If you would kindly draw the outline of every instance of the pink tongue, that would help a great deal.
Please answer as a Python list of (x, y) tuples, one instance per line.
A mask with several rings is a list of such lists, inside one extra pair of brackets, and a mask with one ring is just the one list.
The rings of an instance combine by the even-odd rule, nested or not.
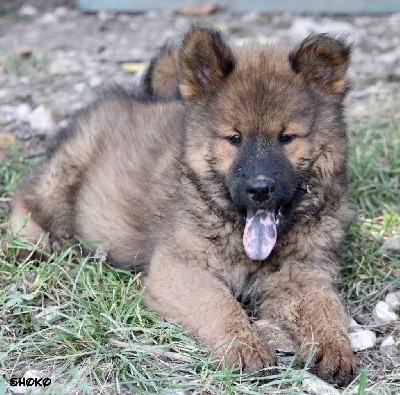
[(263, 260), (267, 258), (275, 245), (277, 236), (275, 214), (265, 210), (259, 210), (255, 213), (249, 210), (248, 209), (243, 238), (243, 243), (247, 256), (252, 260)]

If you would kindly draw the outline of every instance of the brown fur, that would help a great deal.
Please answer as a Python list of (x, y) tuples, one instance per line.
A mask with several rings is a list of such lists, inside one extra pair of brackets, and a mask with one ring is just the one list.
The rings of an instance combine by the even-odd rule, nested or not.
[[(23, 183), (17, 194), (10, 224), (14, 232), (18, 232), (25, 214), (32, 212), (31, 224), (22, 231), (23, 236), (38, 237), (38, 229), (60, 237), (79, 235), (106, 249), (110, 260), (125, 267), (143, 269), (145, 273), (145, 302), (165, 317), (181, 324), (230, 363), (241, 362), (244, 371), (253, 371), (275, 363), (275, 354), (264, 343), (250, 324), (242, 305), (258, 307), (260, 317), (279, 317), (298, 328), (301, 353), (300, 360), (304, 361), (311, 341), (318, 342), (312, 371), (325, 379), (342, 384), (349, 382), (353, 373), (354, 362), (347, 335), (347, 317), (333, 285), (338, 268), (338, 255), (344, 234), (344, 226), (351, 215), (346, 187), (346, 135), (342, 111), (349, 51), (343, 42), (324, 35), (309, 38), (291, 53), (272, 47), (231, 50), (217, 32), (194, 27), (186, 36), (179, 53), (179, 71), (165, 74), (173, 77), (168, 85), (172, 96), (178, 83), (184, 100), (165, 103), (142, 103), (120, 91), (110, 92), (77, 117), (73, 127), (60, 136), (60, 143), (44, 166), (32, 172)], [(228, 194), (229, 174), (241, 151), (229, 142), (230, 137), (237, 134), (257, 147), (257, 155), (263, 156), (271, 149), (304, 177), (304, 192), (300, 195), (287, 231), (280, 235), (271, 255), (264, 261), (249, 261), (242, 245), (243, 224)], [(293, 141), (285, 146), (279, 143), (281, 136), (288, 133), (295, 134)]]
[(159, 100), (165, 99), (166, 100), (176, 98), (180, 98), (180, 93), (178, 87), (178, 73), (179, 69), (178, 64), (178, 51), (173, 47), (165, 44), (159, 51), (158, 55), (153, 58), (145, 74), (144, 80), (141, 87), (142, 93), (149, 97), (153, 97)]

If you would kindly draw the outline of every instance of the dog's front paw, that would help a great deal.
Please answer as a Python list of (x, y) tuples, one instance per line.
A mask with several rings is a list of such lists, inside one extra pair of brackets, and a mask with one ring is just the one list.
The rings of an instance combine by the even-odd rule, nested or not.
[(259, 339), (254, 338), (252, 339), (244, 338), (242, 339), (235, 339), (228, 345), (224, 354), (224, 359), (230, 365), (240, 365), (242, 371), (246, 373), (250, 373), (258, 371), (266, 367), (272, 366), (276, 364), (276, 353), (268, 347), (264, 342)]
[(313, 343), (309, 342), (305, 342), (301, 345), (299, 359), (299, 363), (304, 365), (311, 356), (310, 370), (309, 370), (324, 380), (337, 384), (341, 386), (346, 386), (352, 379), (355, 371), (356, 365), (354, 356), (348, 340), (334, 338), (336, 337), (320, 339)]

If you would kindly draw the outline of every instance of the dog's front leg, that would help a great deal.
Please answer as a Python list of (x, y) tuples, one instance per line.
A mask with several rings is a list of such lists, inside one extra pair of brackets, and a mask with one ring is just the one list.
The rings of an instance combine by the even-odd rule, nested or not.
[(230, 293), (227, 287), (199, 262), (194, 261), (181, 262), (175, 254), (162, 254), (156, 252), (145, 280), (145, 301), (148, 306), (154, 308), (166, 318), (182, 325), (206, 345), (212, 349), (217, 357), (231, 365), (239, 363), (245, 372), (252, 372), (275, 363), (275, 355), (260, 338), (250, 325), (246, 313)]
[(280, 271), (268, 276), (264, 287), (265, 301), (261, 307), (260, 318), (270, 316), (283, 318), (295, 324), (298, 328), (300, 340), (300, 362), (305, 363), (310, 353), (314, 351), (314, 356), (309, 369), (323, 379), (345, 385), (352, 379), (355, 365), (353, 353), (351, 349), (347, 333), (348, 323), (348, 317), (337, 293), (333, 287), (331, 278), (323, 269), (307, 267), (295, 263), (285, 265)]

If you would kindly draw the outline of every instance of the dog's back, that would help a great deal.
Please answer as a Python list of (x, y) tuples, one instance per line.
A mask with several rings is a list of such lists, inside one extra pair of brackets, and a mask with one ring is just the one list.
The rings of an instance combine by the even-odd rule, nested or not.
[(11, 220), (11, 227), (15, 233), (32, 235), (31, 229), (20, 229), (23, 215), (31, 211), (32, 217), (27, 227), (37, 226), (60, 238), (68, 238), (79, 234), (94, 245), (104, 247), (112, 261), (121, 266), (140, 266), (145, 262), (149, 262), (155, 241), (163, 232), (160, 219), (169, 215), (171, 200), (176, 188), (176, 174), (181, 130), (180, 103), (149, 103), (137, 101), (121, 89), (115, 89), (106, 93), (93, 105), (78, 115), (70, 128), (60, 132), (57, 144), (46, 163), (31, 173), (21, 186)]

